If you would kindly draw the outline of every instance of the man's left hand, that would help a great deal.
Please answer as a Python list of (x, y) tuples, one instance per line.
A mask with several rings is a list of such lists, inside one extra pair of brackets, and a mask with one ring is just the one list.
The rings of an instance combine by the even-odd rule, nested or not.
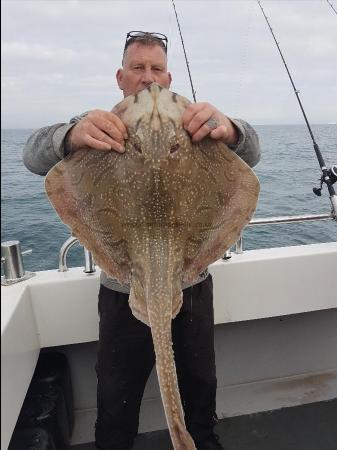
[(226, 116), (209, 103), (195, 103), (188, 106), (185, 111), (182, 118), (184, 128), (190, 135), (193, 142), (200, 142), (204, 137), (208, 135), (213, 139), (220, 140), (226, 144), (231, 145), (237, 144), (239, 138), (237, 130), (235, 126), (227, 116)]

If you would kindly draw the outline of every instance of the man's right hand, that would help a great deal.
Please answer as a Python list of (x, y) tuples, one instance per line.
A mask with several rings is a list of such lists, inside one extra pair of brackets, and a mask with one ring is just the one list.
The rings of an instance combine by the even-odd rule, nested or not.
[(100, 110), (91, 111), (73, 127), (70, 130), (66, 138), (66, 146), (69, 152), (73, 152), (79, 149), (88, 148), (101, 151), (114, 150), (121, 153), (125, 151), (124, 146), (124, 140), (128, 138), (127, 131), (125, 126), (118, 116), (111, 112)]

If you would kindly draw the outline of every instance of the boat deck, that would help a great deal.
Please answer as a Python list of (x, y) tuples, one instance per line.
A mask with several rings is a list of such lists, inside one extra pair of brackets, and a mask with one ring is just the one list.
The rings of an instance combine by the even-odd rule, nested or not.
[[(215, 431), (219, 436), (225, 450), (335, 450), (337, 441), (337, 430), (336, 426), (337, 412), (337, 399), (314, 403), (294, 407), (223, 419), (217, 425)], [(133, 450), (172, 450), (168, 430), (164, 430), (138, 435)], [(94, 450), (96, 446), (92, 443), (72, 446), (70, 450)]]

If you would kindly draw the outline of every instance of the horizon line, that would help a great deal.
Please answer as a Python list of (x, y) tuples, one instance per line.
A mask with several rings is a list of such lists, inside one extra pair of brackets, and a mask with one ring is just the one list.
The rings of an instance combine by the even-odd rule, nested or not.
[[(301, 125), (306, 126), (306, 124), (304, 123), (256, 123), (250, 122), (250, 125), (255, 126), (290, 126)], [(36, 130), (40, 128), (43, 128), (45, 126), (37, 127), (1, 127), (1, 130)], [(313, 123), (310, 125), (337, 125), (337, 122), (315, 122), (317, 123)]]

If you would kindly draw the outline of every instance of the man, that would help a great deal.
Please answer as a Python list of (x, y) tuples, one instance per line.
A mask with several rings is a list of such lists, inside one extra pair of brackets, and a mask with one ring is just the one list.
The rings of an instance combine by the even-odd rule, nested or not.
[[(100, 316), (98, 353), (96, 369), (98, 378), (97, 397), (96, 447), (103, 450), (130, 450), (138, 430), (139, 409), (145, 385), (155, 361), (150, 328), (133, 317), (128, 302), (129, 286), (121, 285), (102, 272), (98, 307)], [(217, 420), (215, 407), (216, 389), (212, 280), (206, 269), (193, 286), (183, 286), (183, 304), (180, 312), (172, 323), (173, 343), (180, 391), (184, 408), (186, 425), (199, 450), (219, 450), (223, 448), (213, 430)], [(122, 121), (111, 112), (95, 110), (73, 118), (69, 124), (58, 124), (40, 129), (29, 138), (24, 151), (24, 160), (26, 167), (35, 173), (43, 175), (58, 161), (79, 149), (87, 147), (95, 151), (110, 151), (124, 152), (124, 144), (128, 137), (126, 128)], [(167, 37), (159, 33), (129, 32), (127, 36), (123, 57), (123, 63), (116, 75), (118, 85), (125, 97), (136, 93), (155, 82), (166, 88), (170, 87), (172, 76), (167, 70)], [(198, 142), (208, 135), (225, 143), (252, 167), (258, 162), (260, 155), (257, 133), (244, 121), (231, 119), (208, 103), (196, 103), (189, 106), (183, 114), (183, 125), (193, 141)]]

